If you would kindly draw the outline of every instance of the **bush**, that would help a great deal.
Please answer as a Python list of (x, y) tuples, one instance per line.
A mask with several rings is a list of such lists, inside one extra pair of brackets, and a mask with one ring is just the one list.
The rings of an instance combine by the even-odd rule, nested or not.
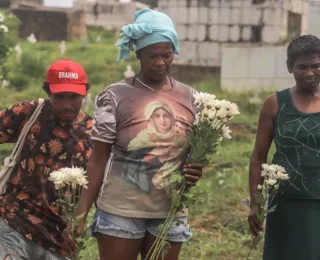
[(14, 87), (19, 90), (25, 89), (35, 82), (39, 83), (43, 82), (46, 72), (47, 66), (46, 62), (46, 57), (45, 53), (41, 52), (31, 52), (33, 53), (27, 51), (22, 53), (20, 59), (18, 60), (13, 56), (4, 66), (3, 70), (5, 74), (8, 81), (10, 81), (10, 85)]
[(18, 34), (18, 29), (19, 21), (15, 16), (10, 13), (0, 10), (0, 85), (3, 79), (5, 79), (5, 76), (3, 72), (3, 65), (12, 52), (12, 48), (13, 48), (16, 42)]

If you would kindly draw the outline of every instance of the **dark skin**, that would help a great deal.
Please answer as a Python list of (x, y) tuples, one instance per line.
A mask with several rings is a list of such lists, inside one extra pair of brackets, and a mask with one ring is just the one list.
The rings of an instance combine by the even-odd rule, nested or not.
[[(171, 83), (168, 77), (174, 56), (173, 47), (171, 43), (158, 43), (146, 47), (137, 53), (137, 57), (140, 61), (141, 69), (137, 76), (142, 81), (156, 91), (167, 91), (172, 88)], [(126, 239), (109, 236), (101, 234), (97, 235), (100, 257), (101, 260), (109, 260), (113, 259), (122, 260), (136, 260), (140, 253), (144, 259), (156, 238), (147, 232), (144, 238), (140, 239)], [(80, 201), (80, 207), (79, 214), (88, 213), (94, 201), (96, 200), (103, 180), (105, 167), (110, 155), (112, 145), (94, 140), (94, 148), (88, 163), (88, 189), (83, 190)], [(196, 163), (184, 165), (183, 170), (188, 184), (192, 186), (199, 180), (202, 175), (202, 168), (200, 164)], [(182, 243), (170, 243), (171, 247), (168, 254), (164, 259), (167, 260), (176, 260), (178, 259)], [(84, 232), (85, 217), (78, 227), (78, 236)], [(145, 89), (147, 88), (135, 80), (134, 86), (140, 88)], [(133, 83), (133, 78), (126, 79), (130, 85)]]
[[(60, 92), (62, 93), (49, 94), (49, 98), (52, 106), (53, 113), (55, 117), (64, 122), (74, 124), (81, 122), (85, 117), (85, 113), (80, 110), (81, 108), (84, 96), (77, 94), (69, 92)], [(70, 227), (68, 227), (62, 232), (64, 239), (65, 243), (65, 247), (71, 256), (76, 248), (76, 243), (71, 239), (70, 232)]]
[(51, 102), (53, 113), (55, 117), (64, 122), (68, 123), (72, 123), (72, 124), (80, 122), (85, 118), (85, 113), (81, 111), (81, 108), (84, 97), (78, 94), (73, 93), (69, 92), (62, 92), (58, 93), (54, 93), (56, 94), (50, 93), (49, 98)]
[[(174, 53), (172, 43), (159, 43), (148, 46), (141, 50), (140, 50), (135, 54), (140, 61), (141, 70), (136, 77), (156, 91), (167, 91), (172, 88), (170, 80), (168, 78), (174, 57)], [(141, 88), (146, 88), (138, 82), (135, 82), (135, 86)]]
[[(278, 106), (276, 93), (267, 98), (261, 110), (256, 138), (255, 146), (250, 161), (249, 179), (251, 203), (250, 208), (250, 212), (248, 218), (249, 225), (252, 235), (256, 237), (263, 229), (262, 223), (259, 222), (257, 218), (257, 213), (260, 207), (254, 201), (257, 190), (257, 186), (262, 183), (263, 180), (260, 175), (261, 171), (261, 165), (266, 162), (270, 146), (273, 140), (274, 124), (274, 119), (278, 111)], [(313, 55), (299, 56), (292, 66), (288, 65), (288, 70), (294, 77), (296, 82), (296, 86), (290, 89), (293, 104), (297, 110), (306, 113), (320, 112), (320, 55), (314, 54)]]

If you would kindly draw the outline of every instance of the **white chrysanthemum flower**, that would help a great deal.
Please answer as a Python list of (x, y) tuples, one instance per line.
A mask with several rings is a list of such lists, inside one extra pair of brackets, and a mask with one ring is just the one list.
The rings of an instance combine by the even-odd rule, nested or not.
[(222, 134), (223, 138), (230, 139), (232, 138), (230, 134), (232, 132), (228, 126), (224, 125), (222, 128)]
[(220, 100), (215, 100), (214, 99), (213, 104), (216, 110), (218, 110), (223, 106), (223, 102)]
[(200, 117), (200, 121), (210, 120), (209, 119), (209, 117), (210, 111), (204, 108), (201, 112)]
[(208, 102), (204, 103), (204, 108), (209, 109), (207, 110), (211, 110), (215, 112), (216, 110), (215, 105), (215, 101), (217, 100), (209, 100)]
[(231, 110), (229, 111), (233, 117), (234, 116), (241, 114), (240, 113), (238, 106), (234, 103), (232, 103), (229, 108)]
[(268, 171), (266, 172), (272, 173), (276, 172), (276, 170), (273, 165), (263, 164), (262, 165), (263, 170)]
[(224, 184), (224, 180), (219, 180), (218, 183), (219, 185), (223, 185)]
[(55, 183), (56, 189), (58, 189), (66, 185), (78, 186), (77, 185), (87, 188), (88, 181), (87, 180), (84, 169), (76, 167), (71, 167), (73, 168), (61, 168), (60, 170), (52, 172), (50, 176), (49, 180), (54, 182)]
[(202, 103), (206, 104), (212, 102), (214, 99), (215, 101), (216, 96), (212, 94), (208, 93), (202, 93), (201, 96)]
[(239, 114), (240, 114), (239, 110), (236, 104), (232, 103), (228, 101), (226, 101), (225, 100), (223, 108), (227, 111), (227, 116), (229, 121), (230, 120), (235, 116)]
[(269, 180), (265, 180), (265, 183), (271, 186), (275, 185), (277, 182), (277, 180), (275, 179), (267, 179)]
[(273, 168), (277, 171), (279, 171), (285, 173), (286, 172), (285, 168), (281, 166), (276, 164), (272, 164)]
[(274, 187), (277, 191), (279, 188), (279, 184), (275, 184), (277, 185), (274, 185)]
[(257, 187), (258, 190), (262, 190), (263, 186), (259, 184)]
[(203, 92), (199, 92), (194, 94), (195, 102), (197, 104), (202, 104), (204, 105), (208, 103), (213, 101), (216, 97), (215, 95)]
[(49, 180), (53, 182), (54, 182), (55, 188), (58, 189), (59, 189), (65, 186), (65, 180), (64, 176), (65, 177), (63, 172), (61, 171), (53, 171), (50, 175)]
[(0, 24), (0, 32), (1, 30), (4, 31), (5, 33), (9, 32), (9, 30), (7, 26), (2, 24), (1, 26)]
[(3, 23), (5, 19), (4, 15), (1, 13), (0, 14), (0, 23)]
[(85, 174), (86, 172), (81, 168), (75, 167), (71, 167), (73, 168), (63, 168), (64, 173), (65, 171), (66, 177), (66, 178), (70, 184), (75, 186), (78, 185), (82, 186), (85, 188), (87, 188), (86, 184), (88, 183)]
[(218, 111), (217, 114), (217, 118), (222, 121), (224, 121), (227, 117), (227, 111), (223, 108), (225, 107), (221, 107)]
[(216, 115), (218, 113), (214, 110), (209, 110), (209, 117), (208, 117), (211, 122), (212, 122), (216, 119)]
[(263, 172), (262, 170), (261, 176), (264, 177), (268, 177), (269, 179), (282, 180), (288, 180), (289, 178), (288, 174), (286, 174), (285, 168), (281, 166), (274, 164), (269, 165), (267, 164), (262, 164)]
[(85, 174), (86, 172), (81, 168), (73, 167), (71, 173), (73, 177), (73, 184), (75, 185), (79, 185), (85, 188), (87, 188), (86, 184), (87, 185), (88, 184), (87, 177)]
[(73, 178), (71, 174), (70, 168), (61, 168), (60, 171), (63, 175), (63, 179), (65, 184), (70, 184), (72, 182)]
[(276, 177), (277, 179), (282, 180), (288, 180), (289, 178), (288, 174), (283, 173), (281, 172), (277, 172)]

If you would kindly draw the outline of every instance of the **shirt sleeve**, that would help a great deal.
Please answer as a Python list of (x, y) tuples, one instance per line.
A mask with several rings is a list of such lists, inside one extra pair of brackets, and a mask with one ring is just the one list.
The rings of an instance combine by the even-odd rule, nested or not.
[(0, 144), (5, 143), (11, 143), (15, 142), (18, 138), (21, 131), (24, 125), (30, 117), (37, 105), (37, 101), (23, 101), (25, 102), (18, 103), (7, 109), (0, 112)]
[(102, 92), (96, 97), (95, 104), (94, 118), (91, 138), (94, 140), (112, 144), (116, 141), (116, 126), (117, 124), (116, 119), (116, 115), (117, 103), (115, 94), (108, 88)]

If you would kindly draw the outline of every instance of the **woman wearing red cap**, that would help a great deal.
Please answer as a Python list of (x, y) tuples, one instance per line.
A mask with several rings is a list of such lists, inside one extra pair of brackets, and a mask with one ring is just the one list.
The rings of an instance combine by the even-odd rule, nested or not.
[(60, 260), (67, 259), (73, 254), (73, 243), (68, 239), (69, 234), (66, 228), (66, 223), (60, 218), (61, 213), (56, 201), (57, 197), (53, 182), (47, 180), (50, 173), (58, 168), (76, 166), (85, 168), (92, 149), (90, 137), (92, 126), (92, 119), (86, 114), (80, 110), (83, 99), (89, 87), (87, 83), (86, 74), (82, 67), (77, 63), (70, 60), (61, 60), (52, 64), (47, 73), (46, 81), (43, 86), (49, 97), (43, 104), (36, 101), (26, 101), (18, 103), (7, 109), (0, 112), (0, 144), (16, 142), (24, 125), (30, 118), (37, 107), (42, 106), (40, 113), (27, 135), (19, 158), (6, 186), (6, 191), (0, 197), (0, 259)]
[[(195, 110), (193, 106), (193, 96), (195, 92), (192, 88), (181, 83), (169, 76), (171, 65), (175, 54), (179, 50), (178, 37), (171, 19), (165, 14), (147, 9), (143, 9), (135, 14), (135, 23), (122, 27), (123, 37), (119, 43), (120, 50), (119, 59), (127, 58), (132, 45), (136, 45), (136, 54), (141, 66), (140, 72), (135, 76), (111, 85), (97, 96), (92, 137), (94, 144), (93, 152), (88, 163), (88, 174), (89, 182), (88, 189), (82, 192), (80, 213), (88, 212), (93, 202), (96, 201), (97, 210), (92, 227), (92, 234), (97, 237), (100, 255), (100, 259), (115, 260), (136, 260), (139, 254), (144, 258), (159, 232), (157, 227), (164, 222), (171, 205), (171, 200), (168, 194), (168, 182), (172, 173), (182, 167), (189, 185), (194, 185), (202, 175), (202, 166), (196, 163), (182, 166), (188, 149), (188, 142), (181, 142), (181, 138), (176, 138), (175, 123), (178, 118), (183, 118), (185, 130), (191, 129), (195, 115)], [(187, 222), (187, 213), (181, 213), (177, 217), (182, 225), (172, 225), (167, 239), (170, 243), (170, 249), (165, 260), (178, 260), (181, 244), (190, 238), (191, 232)], [(83, 230), (83, 224), (79, 229), (80, 234)], [(179, 145), (175, 144), (179, 140)]]

